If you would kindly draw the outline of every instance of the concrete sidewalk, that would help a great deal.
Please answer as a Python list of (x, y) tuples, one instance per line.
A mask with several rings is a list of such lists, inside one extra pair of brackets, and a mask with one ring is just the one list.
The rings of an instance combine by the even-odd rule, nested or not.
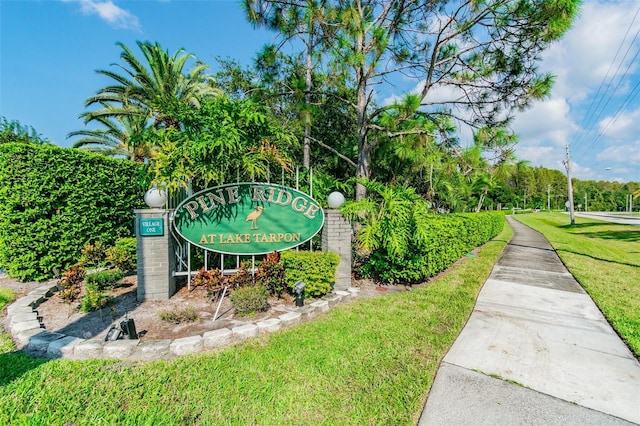
[(640, 364), (610, 326), (594, 303), (567, 270), (545, 238), (534, 230), (508, 217), (515, 233), (482, 289), (470, 319), (441, 364), (419, 422), (419, 426), (444, 425), (621, 425), (640, 424)]

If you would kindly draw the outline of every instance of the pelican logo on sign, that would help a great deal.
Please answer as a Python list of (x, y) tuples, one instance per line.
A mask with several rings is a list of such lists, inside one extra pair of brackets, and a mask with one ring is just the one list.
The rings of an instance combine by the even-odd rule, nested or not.
[(174, 217), (174, 225), (177, 232), (186, 240), (202, 248), (226, 254), (261, 254), (289, 249), (309, 240), (320, 231), (324, 223), (324, 213), (318, 203), (307, 195), (297, 190), (283, 186), (266, 183), (238, 183), (219, 186), (201, 191), (185, 200), (177, 207)]

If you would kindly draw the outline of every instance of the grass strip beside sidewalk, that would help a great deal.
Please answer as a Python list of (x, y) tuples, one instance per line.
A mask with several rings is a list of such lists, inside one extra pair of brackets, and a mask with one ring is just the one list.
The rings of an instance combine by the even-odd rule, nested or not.
[(480, 248), (476, 257), (465, 258), (440, 278), (415, 290), (355, 301), (339, 306), (313, 321), (219, 351), (187, 356), (173, 360), (134, 364), (125, 362), (97, 360), (77, 362), (59, 359), (48, 361), (36, 360), (17, 351), (0, 355), (0, 424), (163, 424), (260, 424), (281, 425), (304, 424), (377, 424), (412, 425), (416, 423), (440, 362), (470, 316), (478, 293), (512, 234), (511, 228), (507, 226), (497, 238)]
[(530, 214), (515, 215), (514, 218), (543, 234), (554, 248), (566, 266), (591, 297), (617, 332), (628, 345), (636, 357), (640, 358), (640, 227), (636, 226), (611, 223), (589, 218), (577, 217), (574, 225), (570, 225), (569, 215), (560, 213), (536, 213)]

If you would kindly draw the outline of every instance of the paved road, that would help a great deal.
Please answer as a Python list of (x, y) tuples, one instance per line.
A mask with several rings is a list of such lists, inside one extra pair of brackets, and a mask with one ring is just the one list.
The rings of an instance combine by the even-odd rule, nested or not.
[(515, 233), (482, 289), (470, 319), (441, 364), (420, 420), (419, 426), (450, 425), (621, 425), (640, 424), (640, 364), (606, 321), (594, 303), (566, 269), (546, 239), (535, 231), (508, 217)]
[(640, 226), (640, 216), (625, 216), (604, 212), (574, 212), (575, 216), (591, 218), (605, 221), (610, 222), (622, 224), (635, 225)]

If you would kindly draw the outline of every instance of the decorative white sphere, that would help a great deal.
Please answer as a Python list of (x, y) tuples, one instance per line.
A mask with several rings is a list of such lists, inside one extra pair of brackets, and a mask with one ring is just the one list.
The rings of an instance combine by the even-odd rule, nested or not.
[(330, 208), (337, 208), (341, 206), (344, 203), (345, 199), (342, 193), (335, 191), (328, 195), (328, 204)]
[(161, 208), (165, 206), (167, 200), (167, 196), (166, 191), (157, 189), (157, 186), (153, 186), (151, 189), (147, 190), (144, 196), (144, 200), (147, 205), (151, 208)]

